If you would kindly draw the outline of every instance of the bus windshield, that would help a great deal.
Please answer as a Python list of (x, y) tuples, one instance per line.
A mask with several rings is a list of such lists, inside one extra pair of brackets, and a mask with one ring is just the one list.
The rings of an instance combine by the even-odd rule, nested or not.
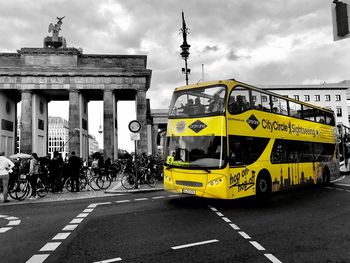
[(225, 107), (225, 103), (226, 87), (222, 85), (218, 85), (202, 88), (197, 88), (185, 90), (175, 91), (170, 105), (169, 113), (169, 117), (185, 117), (202, 116), (223, 115)]
[(226, 137), (218, 136), (172, 136), (168, 137), (167, 144), (168, 144), (167, 151), (167, 164), (174, 166), (192, 168), (222, 168), (226, 163)]

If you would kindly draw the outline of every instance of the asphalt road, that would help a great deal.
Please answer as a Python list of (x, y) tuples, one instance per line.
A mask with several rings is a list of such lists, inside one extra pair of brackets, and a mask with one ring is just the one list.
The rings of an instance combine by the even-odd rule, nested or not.
[[(76, 262), (244, 262), (350, 262), (350, 184), (327, 187), (309, 187), (273, 195), (267, 202), (260, 202), (253, 198), (230, 201), (215, 200), (194, 198), (189, 196), (175, 196), (165, 192), (140, 193), (102, 198), (49, 203), (35, 203), (0, 207), (0, 215), (8, 216), (0, 219), (0, 262), (44, 262)], [(13, 228), (1, 234), (1, 229), (11, 224)]]

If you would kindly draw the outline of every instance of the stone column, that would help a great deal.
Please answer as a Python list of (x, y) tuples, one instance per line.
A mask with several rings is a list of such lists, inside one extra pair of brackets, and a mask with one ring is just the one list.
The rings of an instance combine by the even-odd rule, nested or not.
[(158, 134), (158, 124), (153, 124), (152, 127), (152, 154), (158, 154), (157, 136)]
[(80, 157), (80, 125), (81, 121), (80, 118), (79, 91), (77, 90), (70, 90), (69, 93), (69, 138), (70, 138), (68, 143), (69, 145), (69, 151), (68, 156), (73, 151), (75, 151), (76, 155)]
[(117, 108), (114, 91), (106, 89), (103, 96), (104, 104), (104, 112), (103, 117), (104, 115), (103, 128), (104, 150), (104, 159), (111, 158), (112, 161), (117, 158), (118, 158), (117, 153), (118, 150), (117, 145)]
[(136, 102), (136, 114), (137, 120), (141, 123), (142, 127), (140, 133), (140, 141), (138, 141), (138, 154), (147, 153), (147, 109), (146, 94), (146, 90), (144, 89), (140, 89), (138, 90), (137, 90), (135, 102)]
[(32, 130), (33, 126), (32, 121), (32, 91), (30, 90), (22, 90), (21, 97), (21, 110), (20, 131), (20, 150), (21, 152), (31, 154), (32, 152), (33, 139), (32, 136)]

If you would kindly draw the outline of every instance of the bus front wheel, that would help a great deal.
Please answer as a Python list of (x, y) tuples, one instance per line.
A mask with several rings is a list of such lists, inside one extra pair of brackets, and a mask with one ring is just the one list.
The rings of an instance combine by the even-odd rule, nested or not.
[(260, 198), (265, 198), (269, 196), (271, 192), (271, 180), (269, 175), (265, 173), (258, 175), (258, 177), (256, 183), (256, 195)]

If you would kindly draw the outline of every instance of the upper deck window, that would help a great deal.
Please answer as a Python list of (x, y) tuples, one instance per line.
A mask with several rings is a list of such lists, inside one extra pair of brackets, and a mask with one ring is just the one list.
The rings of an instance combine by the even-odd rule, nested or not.
[(226, 87), (221, 85), (213, 86), (201, 88), (197, 88), (185, 90), (175, 91), (172, 98), (169, 111), (169, 117), (187, 117), (211, 115), (223, 115), (225, 108), (225, 103)]

